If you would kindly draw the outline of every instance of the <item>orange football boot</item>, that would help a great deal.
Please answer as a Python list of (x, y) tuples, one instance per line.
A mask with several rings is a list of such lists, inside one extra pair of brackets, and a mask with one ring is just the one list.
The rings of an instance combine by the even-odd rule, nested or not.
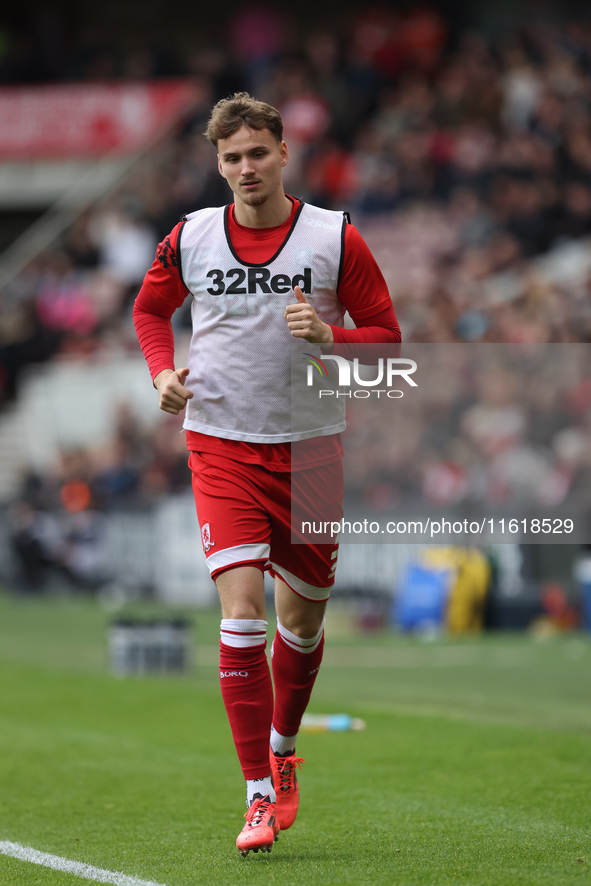
[(281, 830), (288, 829), (294, 822), (297, 815), (299, 803), (299, 787), (296, 775), (296, 769), (300, 768), (305, 759), (293, 755), (289, 756), (276, 756), (270, 749), (270, 757), (273, 785), (275, 789), (277, 798), (277, 812)]
[(277, 839), (280, 829), (276, 804), (270, 801), (268, 794), (265, 798), (256, 798), (245, 814), (246, 824), (237, 839), (236, 844), (242, 856), (247, 857), (249, 850), (257, 851), (270, 852), (274, 841)]

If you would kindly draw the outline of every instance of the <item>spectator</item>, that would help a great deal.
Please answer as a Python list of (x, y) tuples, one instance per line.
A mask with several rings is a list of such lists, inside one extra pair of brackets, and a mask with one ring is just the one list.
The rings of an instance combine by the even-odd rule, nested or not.
[[(47, 17), (38, 12), (27, 35), (9, 27), (0, 64), (0, 82), (54, 80), (67, 74), (85, 78), (189, 74), (198, 80), (206, 108), (214, 97), (248, 85), (280, 104), (293, 149), (288, 188), (329, 208), (350, 209), (385, 272), (406, 340), (488, 341), (589, 340), (590, 275), (583, 258), (562, 260), (560, 250), (591, 235), (591, 44), (589, 23), (581, 18), (549, 25), (532, 16), (493, 38), (451, 24), (436, 8), (422, 5), (405, 11), (373, 6), (346, 11), (334, 27), (299, 33), (293, 20), (266, 4), (252, 4), (229, 17), (217, 38), (204, 22), (201, 43), (187, 48), (181, 34), (163, 50), (160, 35), (150, 33), (140, 47), (136, 35), (122, 34), (118, 54), (86, 38), (66, 45), (62, 20), (43, 30)], [(226, 200), (223, 184), (203, 137), (203, 108), (196, 108), (167, 144), (140, 163), (119, 191), (81, 216), (52, 251), (36, 260), (0, 293), (0, 403), (13, 397), (22, 367), (69, 350), (90, 351), (117, 340), (128, 347), (127, 306), (158, 242), (183, 213)], [(536, 302), (529, 287), (532, 277), (543, 277), (553, 294)], [(51, 42), (39, 52), (41, 32)]]

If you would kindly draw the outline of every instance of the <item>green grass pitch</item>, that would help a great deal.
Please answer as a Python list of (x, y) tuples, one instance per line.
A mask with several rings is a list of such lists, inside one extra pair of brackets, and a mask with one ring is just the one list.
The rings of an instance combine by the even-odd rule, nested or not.
[[(216, 661), (218, 613), (191, 613), (197, 646), (192, 671), (179, 677), (116, 678), (110, 673), (105, 638), (110, 614), (93, 601), (16, 599), (0, 594), (0, 839), (168, 886), (257, 883), (305, 886), (312, 884), (372, 883), (402, 886), (494, 886), (582, 884), (591, 883), (591, 636), (578, 634), (540, 640), (528, 634), (423, 641), (397, 636), (394, 632), (360, 635), (342, 630), (337, 608), (328, 617), (325, 659), (309, 709), (315, 713), (347, 712), (366, 721), (366, 731), (301, 735), (297, 752), (307, 760), (301, 774), (300, 817), (269, 854), (240, 857), (234, 845), (245, 812), (243, 783), (219, 695)], [(77, 884), (90, 881), (0, 855), (0, 886)]]

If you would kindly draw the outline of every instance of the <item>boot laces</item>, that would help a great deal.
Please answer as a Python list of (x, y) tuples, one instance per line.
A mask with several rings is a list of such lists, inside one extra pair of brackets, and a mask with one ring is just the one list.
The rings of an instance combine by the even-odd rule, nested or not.
[(293, 756), (284, 758), (279, 764), (279, 769), (280, 781), (279, 790), (284, 793), (288, 791), (292, 788), (292, 773), (295, 768), (301, 768), (301, 764), (305, 762), (303, 758)]
[(270, 803), (268, 796), (264, 798), (257, 798), (251, 806), (244, 816), (251, 827), (256, 827), (260, 825), (267, 814), (268, 814)]

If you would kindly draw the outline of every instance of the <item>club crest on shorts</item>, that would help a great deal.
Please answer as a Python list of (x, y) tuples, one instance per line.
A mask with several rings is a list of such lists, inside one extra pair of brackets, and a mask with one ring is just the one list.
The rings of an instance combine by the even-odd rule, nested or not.
[(209, 523), (205, 523), (201, 529), (201, 535), (203, 548), (205, 553), (208, 553), (211, 548), (215, 546), (215, 542), (211, 538), (211, 532)]

